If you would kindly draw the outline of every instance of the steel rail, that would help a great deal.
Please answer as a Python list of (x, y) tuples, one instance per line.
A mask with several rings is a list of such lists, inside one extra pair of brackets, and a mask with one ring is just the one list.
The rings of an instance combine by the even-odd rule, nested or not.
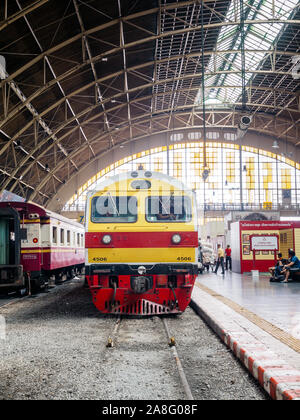
[(179, 374), (182, 385), (187, 398), (187, 400), (194, 400), (190, 387), (183, 368), (178, 352), (177, 352), (175, 339), (170, 333), (167, 322), (165, 318), (160, 318), (164, 326), (169, 345), (171, 348), (176, 364)]

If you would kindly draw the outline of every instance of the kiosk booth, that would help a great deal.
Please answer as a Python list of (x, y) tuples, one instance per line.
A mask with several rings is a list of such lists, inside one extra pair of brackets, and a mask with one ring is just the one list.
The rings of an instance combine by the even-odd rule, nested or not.
[(231, 229), (230, 233), (232, 254), (232, 271), (239, 273), (250, 272), (254, 269), (263, 272), (268, 272), (268, 268), (274, 265), (274, 261), (278, 252), (282, 253), (284, 258), (288, 258), (288, 250), (293, 249), (296, 253), (296, 255), (300, 255), (300, 222), (263, 221), (239, 221), (231, 224)]

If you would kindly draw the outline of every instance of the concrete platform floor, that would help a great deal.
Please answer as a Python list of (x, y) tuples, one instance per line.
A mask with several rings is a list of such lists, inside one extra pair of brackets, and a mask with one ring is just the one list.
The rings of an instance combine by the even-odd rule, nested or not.
[(283, 284), (281, 283), (269, 283), (270, 276), (265, 274), (260, 274), (259, 279), (253, 279), (251, 274), (241, 274), (226, 272), (223, 277), (220, 270), (218, 274), (211, 273), (201, 275), (197, 278), (199, 283), (228, 298), (249, 310), (253, 312), (274, 325), (291, 334), (297, 333), (297, 326), (299, 326), (299, 340), (300, 338), (300, 282)]
[(300, 283), (277, 284), (269, 282), (269, 276), (260, 275), (258, 279), (252, 279), (252, 275), (243, 275), (227, 272), (224, 276), (212, 273), (200, 275), (197, 279), (192, 296), (192, 306), (206, 321), (222, 340), (233, 352), (270, 395), (274, 399), (300, 399)]

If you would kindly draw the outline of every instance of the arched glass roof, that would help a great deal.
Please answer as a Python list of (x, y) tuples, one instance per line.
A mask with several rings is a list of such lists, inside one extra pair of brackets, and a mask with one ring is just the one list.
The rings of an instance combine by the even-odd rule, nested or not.
[(147, 170), (166, 173), (182, 181), (187, 187), (196, 191), (197, 201), (200, 209), (222, 210), (243, 208), (244, 209), (274, 209), (285, 208), (286, 206), (298, 208), (300, 204), (300, 164), (295, 162), (280, 155), (246, 146), (239, 147), (238, 145), (230, 143), (207, 143), (207, 159), (210, 170), (210, 175), (208, 181), (204, 182), (202, 178), (204, 153), (203, 142), (179, 144), (171, 145), (168, 153), (166, 147), (159, 147), (129, 156), (103, 169), (82, 186), (66, 205), (63, 210), (84, 210), (87, 191), (97, 190), (103, 181), (108, 177), (138, 169), (141, 164)]
[[(190, 128), (203, 129), (204, 125), (219, 129), (228, 128), (236, 130), (244, 111), (252, 115), (250, 131), (268, 135), (291, 145), (295, 156), (299, 153), (300, 137), (299, 77), (300, 49), (300, 8), (297, 0), (113, 0), (76, 0), (59, 2), (55, 0), (17, 1), (3, 0), (0, 5), (0, 193), (6, 190), (45, 206), (52, 206), (58, 196), (63, 195), (75, 177), (82, 178), (87, 163), (91, 164), (108, 151), (146, 135), (153, 136), (162, 132), (172, 133)], [(206, 114), (202, 108), (202, 95), (206, 100)], [(254, 146), (243, 139), (242, 146)]]

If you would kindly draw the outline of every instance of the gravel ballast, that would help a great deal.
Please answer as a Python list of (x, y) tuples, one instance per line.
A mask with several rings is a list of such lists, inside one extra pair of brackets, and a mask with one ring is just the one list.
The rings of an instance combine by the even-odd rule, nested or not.
[[(4, 316), (6, 321), (6, 340), (0, 339), (0, 399), (93, 399), (104, 400), (108, 399), (135, 400), (181, 400), (185, 398), (172, 352), (168, 346), (167, 339), (162, 322), (159, 318), (133, 319), (127, 318), (123, 319), (116, 334), (115, 347), (107, 350), (106, 343), (115, 325), (116, 318), (101, 316), (92, 303), (89, 290), (84, 288), (82, 280), (74, 280), (52, 290), (48, 293), (20, 300), (12, 305), (0, 308), (0, 315)], [(268, 399), (266, 395), (214, 334), (189, 307), (183, 315), (167, 319), (170, 331), (176, 338), (178, 352), (180, 357), (195, 399)]]

